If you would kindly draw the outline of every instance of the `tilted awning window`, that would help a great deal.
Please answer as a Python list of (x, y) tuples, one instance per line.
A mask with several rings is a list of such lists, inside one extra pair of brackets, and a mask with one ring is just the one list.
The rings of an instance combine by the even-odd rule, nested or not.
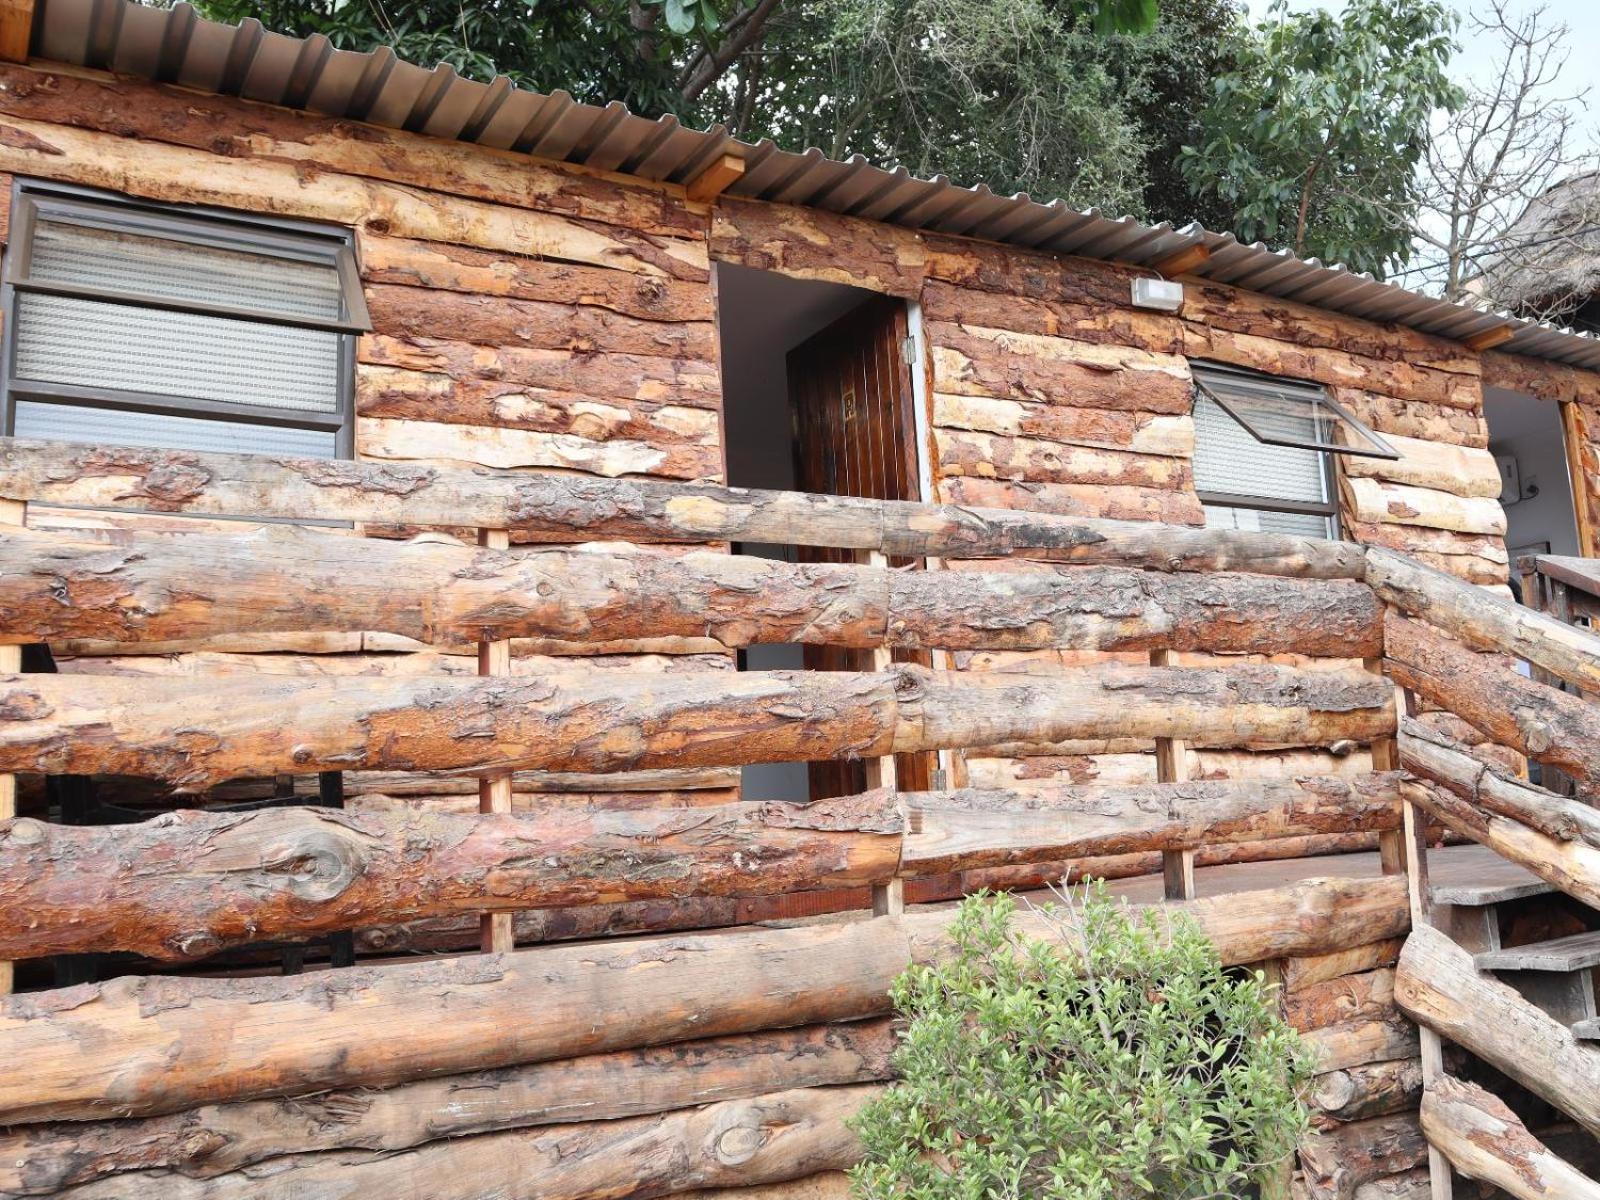
[(1190, 364), (1196, 387), (1262, 444), (1396, 460), (1400, 455), (1383, 439), (1337, 404), (1320, 384), (1283, 379), (1243, 369), (1211, 363)]

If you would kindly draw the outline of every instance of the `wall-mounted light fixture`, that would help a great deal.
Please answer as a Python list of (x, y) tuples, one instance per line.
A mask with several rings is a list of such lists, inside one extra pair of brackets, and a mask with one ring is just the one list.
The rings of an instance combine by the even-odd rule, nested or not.
[(1175, 313), (1181, 309), (1184, 299), (1183, 286), (1179, 283), (1163, 279), (1141, 276), (1132, 280), (1132, 304), (1136, 307)]

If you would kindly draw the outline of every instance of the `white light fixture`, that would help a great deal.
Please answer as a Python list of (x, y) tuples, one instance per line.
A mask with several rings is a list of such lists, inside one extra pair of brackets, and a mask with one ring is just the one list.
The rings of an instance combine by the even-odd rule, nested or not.
[(1183, 305), (1184, 296), (1182, 284), (1159, 278), (1140, 276), (1132, 280), (1132, 304), (1136, 307), (1176, 313)]

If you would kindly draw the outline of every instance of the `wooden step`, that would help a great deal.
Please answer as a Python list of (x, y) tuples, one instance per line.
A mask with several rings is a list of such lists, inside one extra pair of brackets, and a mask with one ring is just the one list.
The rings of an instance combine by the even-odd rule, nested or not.
[(1484, 951), (1475, 956), (1475, 965), (1481, 970), (1569, 972), (1600, 966), (1600, 929), (1535, 943)]
[(1582, 1041), (1600, 1041), (1600, 1017), (1592, 1017), (1574, 1023), (1569, 1027), (1575, 1039)]
[(1495, 852), (1480, 846), (1462, 846), (1429, 853), (1430, 895), (1435, 904), (1468, 907), (1481, 907), (1554, 892), (1554, 887), (1527, 870), (1502, 858)]

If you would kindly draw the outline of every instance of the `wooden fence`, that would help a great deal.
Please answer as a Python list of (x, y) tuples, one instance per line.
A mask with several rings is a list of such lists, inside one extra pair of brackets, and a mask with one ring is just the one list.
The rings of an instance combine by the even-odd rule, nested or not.
[[(887, 789), (803, 806), (575, 807), (560, 800), (483, 813), (289, 807), (243, 813), (180, 811), (132, 826), (66, 827), (22, 817), (0, 826), (0, 957), (127, 951), (181, 963), (265, 939), (295, 940), (372, 923), (685, 897), (757, 897), (823, 887), (891, 888), (898, 880), (1146, 850), (1180, 855), (1203, 845), (1346, 830), (1383, 831), (1387, 865), (1401, 867), (1423, 811), (1583, 897), (1600, 893), (1593, 810), (1496, 774), (1428, 728), (1398, 721), (1393, 683), (1370, 668), (1123, 665), (1055, 677), (891, 667), (881, 673), (704, 672), (302, 679), (0, 675), (0, 773), (119, 774), (200, 790), (239, 776), (321, 770), (608, 773), (883, 755), (1009, 743), (1152, 739), (1246, 748), (1370, 744), (1379, 770), (1357, 775), (895, 794)], [(28, 528), (0, 529), (0, 646), (60, 640), (122, 645), (245, 632), (382, 631), (442, 647), (526, 637), (599, 645), (642, 636), (711, 637), (727, 647), (777, 641), (973, 650), (1148, 650), (1360, 658), (1491, 737), (1600, 789), (1600, 752), (1585, 705), (1474, 650), (1516, 653), (1555, 677), (1600, 692), (1600, 645), (1592, 636), (1383, 550), (1276, 535), (638, 481), (13, 442), (0, 443), (0, 499), (185, 514), (509, 530), (512, 549), (352, 536), (317, 528), (121, 533), (109, 540)], [(163, 1195), (246, 1195), (240, 1170), (277, 1158), (281, 1187), (349, 1195), (410, 1177), (445, 1195), (551, 1165), (539, 1196), (586, 1194), (612, 1177), (653, 1168), (654, 1147), (783, 1127), (646, 1180), (635, 1195), (761, 1182), (847, 1165), (855, 1149), (841, 1120), (886, 1076), (888, 982), (942, 951), (942, 912), (377, 965), (284, 978), (142, 977), (19, 996), (0, 1005), (0, 1193), (118, 1195), (120, 1172), (158, 1171)], [(1190, 904), (1226, 961), (1327, 953), (1402, 933), (1410, 918), (1403, 880), (1323, 881)], [(699, 552), (667, 555), (525, 543), (729, 539), (949, 558), (1027, 557), (1055, 565), (1029, 574), (1002, 565), (896, 573), (870, 564), (798, 566)], [(273, 1097), (383, 1088), (345, 1121)]]

